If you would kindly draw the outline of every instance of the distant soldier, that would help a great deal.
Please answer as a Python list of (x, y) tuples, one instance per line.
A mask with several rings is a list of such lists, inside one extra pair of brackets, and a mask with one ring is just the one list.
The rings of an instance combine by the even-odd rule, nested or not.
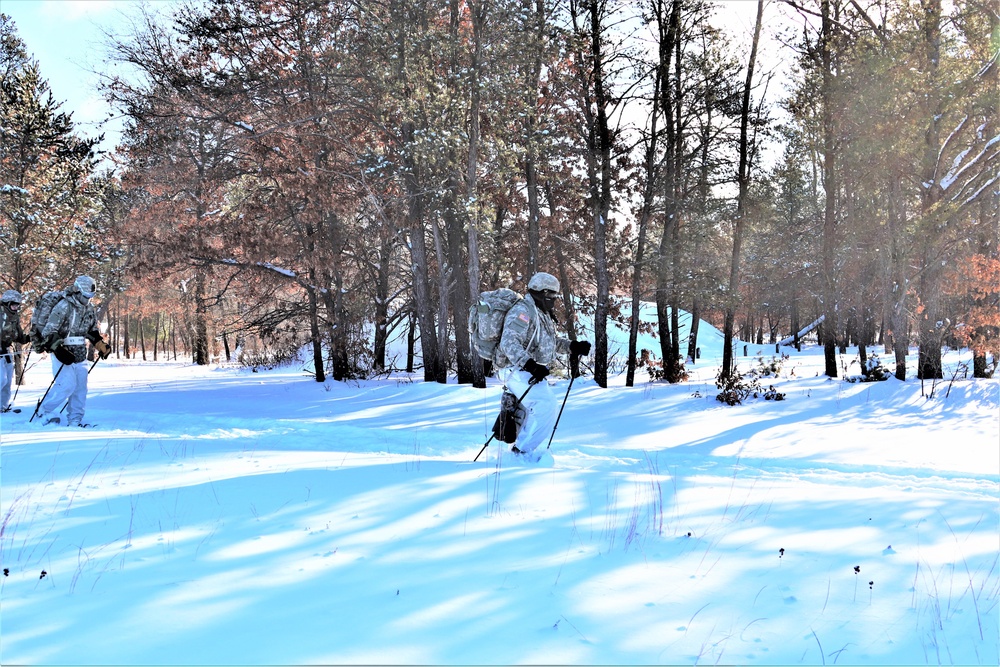
[(43, 424), (61, 424), (60, 412), (64, 403), (68, 400), (66, 422), (69, 426), (87, 426), (83, 421), (87, 394), (88, 376), (86, 342), (90, 341), (103, 360), (110, 354), (110, 348), (103, 339), (97, 325), (96, 311), (90, 301), (96, 290), (96, 282), (88, 276), (79, 276), (64, 296), (52, 309), (41, 332), (43, 349), (53, 353), (53, 364), (54, 382), (39, 410), (39, 416)]
[(22, 301), (22, 294), (15, 290), (6, 290), (0, 297), (0, 412), (8, 412), (11, 408), (10, 404), (12, 383), (15, 373), (15, 356), (20, 352), (14, 347), (29, 342), (29, 337), (22, 328), (20, 317), (20, 308)]

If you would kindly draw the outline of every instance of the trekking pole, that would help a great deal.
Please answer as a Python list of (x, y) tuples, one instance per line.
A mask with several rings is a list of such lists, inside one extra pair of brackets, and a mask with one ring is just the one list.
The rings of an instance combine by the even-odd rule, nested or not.
[(558, 414), (547, 447), (549, 449), (554, 438), (554, 436), (560, 420), (576, 375), (571, 373), (571, 379)]
[[(93, 369), (101, 358), (99, 354), (88, 370), (88, 376)], [(61, 415), (65, 410), (68, 405), (69, 399), (67, 399), (60, 411)]]
[[(529, 386), (521, 396), (517, 400), (514, 407), (516, 408), (521, 402), (537, 381), (533, 377), (529, 382)], [(476, 462), (481, 454), (497, 435), (493, 434), (484, 444), (479, 452), (472, 462)]]
[(15, 400), (21, 384), (23, 383), (23, 376), (26, 372), (28, 368), (28, 361), (30, 358), (33, 348), (29, 346), (28, 352), (25, 356), (22, 363), (22, 371), (16, 388), (8, 406), (5, 406), (5, 409), (13, 406)]
[(62, 364), (56, 372), (51, 383), (45, 393), (38, 401), (34, 412), (32, 416), (29, 420), (29, 424), (37, 415), (41, 405), (44, 401), (51, 389), (59, 375), (62, 371), (66, 364)]

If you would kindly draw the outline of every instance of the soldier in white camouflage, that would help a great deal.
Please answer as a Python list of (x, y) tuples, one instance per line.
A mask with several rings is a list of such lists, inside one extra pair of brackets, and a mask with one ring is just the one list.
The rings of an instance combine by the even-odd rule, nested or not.
[(19, 354), (20, 345), (28, 342), (31, 338), (24, 332), (20, 319), (20, 307), (22, 303), (22, 294), (15, 290), (6, 290), (0, 297), (0, 412), (10, 411), (11, 389), (15, 371), (14, 355)]
[(71, 426), (82, 426), (87, 395), (88, 373), (86, 344), (89, 339), (103, 360), (110, 354), (110, 348), (104, 340), (96, 323), (96, 312), (90, 301), (96, 290), (96, 282), (88, 276), (80, 276), (66, 291), (65, 297), (54, 306), (42, 331), (43, 347), (53, 354), (52, 362), (55, 379), (46, 399), (38, 409), (42, 424), (59, 424), (63, 418), (59, 414), (65, 402), (67, 406), (66, 423)]
[[(587, 356), (592, 345), (587, 341), (573, 341), (557, 335), (553, 310), (560, 295), (560, 282), (551, 274), (540, 272), (531, 277), (528, 284), (528, 294), (508, 310), (498, 351), (509, 360), (509, 373), (505, 380), (505, 391), (501, 401), (502, 414), (505, 410), (517, 424), (517, 434), (511, 450), (517, 453), (532, 454), (554, 427), (558, 405), (556, 397), (545, 380), (550, 373), (548, 366), (556, 359), (556, 355), (568, 353), (579, 356)], [(522, 395), (534, 384), (514, 413), (513, 407), (517, 397)]]

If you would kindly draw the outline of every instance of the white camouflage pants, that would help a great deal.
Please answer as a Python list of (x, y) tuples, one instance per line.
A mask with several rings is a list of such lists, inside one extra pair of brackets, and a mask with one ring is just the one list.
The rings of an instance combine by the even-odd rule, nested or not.
[(12, 391), (12, 384), (15, 374), (15, 367), (12, 354), (8, 354), (0, 356), (0, 409), (6, 409), (10, 402)]
[(55, 381), (40, 409), (43, 422), (53, 417), (59, 416), (64, 403), (68, 400), (68, 404), (66, 408), (65, 419), (61, 419), (62, 423), (79, 424), (83, 421), (88, 387), (88, 366), (86, 362), (81, 362), (65, 365), (52, 355), (52, 364)]
[[(558, 401), (549, 384), (544, 380), (535, 384), (523, 399), (521, 405), (525, 411), (525, 417), (518, 432), (516, 447), (523, 452), (532, 452), (541, 445), (547, 444), (557, 417)], [(507, 390), (519, 397), (528, 389), (531, 376), (528, 372), (514, 370), (505, 381)]]

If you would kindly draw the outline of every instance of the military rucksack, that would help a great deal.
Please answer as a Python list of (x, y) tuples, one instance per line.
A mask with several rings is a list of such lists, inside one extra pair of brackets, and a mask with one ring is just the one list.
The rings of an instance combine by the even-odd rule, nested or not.
[(522, 299), (521, 295), (507, 287), (495, 290), (482, 292), (477, 302), (470, 307), (469, 320), (469, 328), (473, 348), (482, 359), (491, 361), (498, 367), (505, 367), (509, 362), (504, 354), (497, 349), (502, 335), (505, 318), (511, 307)]
[(32, 344), (36, 352), (44, 352), (49, 350), (44, 349), (44, 340), (42, 333), (47, 323), (52, 310), (65, 296), (65, 291), (61, 290), (53, 290), (42, 295), (36, 302), (30, 323), (29, 336)]

